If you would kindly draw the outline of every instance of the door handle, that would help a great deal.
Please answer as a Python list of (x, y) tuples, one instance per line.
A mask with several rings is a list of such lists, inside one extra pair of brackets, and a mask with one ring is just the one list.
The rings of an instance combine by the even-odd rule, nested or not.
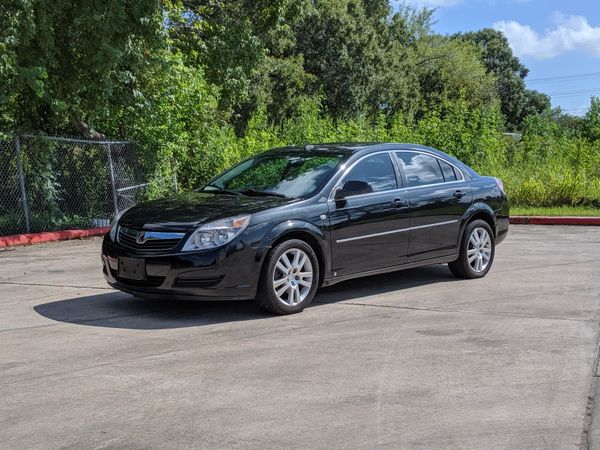
[(398, 208), (407, 207), (409, 204), (409, 202), (405, 200), (399, 199), (401, 198), (397, 198), (393, 200), (392, 205), (394, 208)]
[(453, 196), (457, 198), (458, 199), (462, 198), (466, 193), (464, 191), (458, 190), (454, 192)]

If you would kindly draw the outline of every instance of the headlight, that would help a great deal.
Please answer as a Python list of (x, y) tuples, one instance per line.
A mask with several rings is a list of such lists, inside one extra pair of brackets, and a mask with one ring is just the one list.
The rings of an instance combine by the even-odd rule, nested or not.
[(118, 222), (119, 220), (126, 211), (127, 210), (122, 210), (114, 216), (110, 226), (109, 236), (111, 240), (111, 241), (116, 242), (118, 227)]
[(250, 215), (244, 216), (237, 216), (208, 223), (203, 225), (199, 228), (189, 237), (182, 250), (185, 251), (193, 251), (210, 249), (219, 247), (230, 242), (242, 232), (247, 226), (250, 221)]

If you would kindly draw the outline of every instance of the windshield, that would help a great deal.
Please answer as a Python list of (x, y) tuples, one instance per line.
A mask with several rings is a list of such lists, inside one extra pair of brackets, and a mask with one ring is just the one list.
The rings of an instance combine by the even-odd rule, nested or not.
[(273, 195), (289, 197), (306, 197), (315, 194), (333, 174), (340, 163), (345, 159), (346, 155), (334, 153), (326, 154), (263, 154), (247, 160), (217, 178), (205, 186), (200, 190), (208, 192), (223, 192), (235, 194), (254, 195)]

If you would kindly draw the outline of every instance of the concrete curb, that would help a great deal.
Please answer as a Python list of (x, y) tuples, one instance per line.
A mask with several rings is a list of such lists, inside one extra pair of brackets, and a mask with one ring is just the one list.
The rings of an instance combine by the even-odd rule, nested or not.
[(93, 236), (99, 236), (107, 233), (110, 227), (98, 227), (100, 228), (95, 228), (83, 230), (82, 229), (35, 233), (4, 236), (0, 236), (0, 248), (7, 247), (26, 245), (55, 241), (75, 239)]
[(600, 217), (588, 217), (566, 216), (510, 216), (510, 224), (523, 224), (546, 225), (575, 225), (596, 226), (600, 226)]

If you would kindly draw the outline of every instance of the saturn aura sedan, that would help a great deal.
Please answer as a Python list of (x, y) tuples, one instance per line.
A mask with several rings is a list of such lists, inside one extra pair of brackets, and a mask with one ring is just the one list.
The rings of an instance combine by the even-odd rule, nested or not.
[(103, 269), (106, 280), (112, 287), (136, 296), (172, 299), (226, 300), (255, 299), (259, 306), (274, 313), (285, 314), (300, 312), (311, 303), (318, 288), (354, 278), (431, 264), (448, 264), (450, 271), (458, 277), (474, 279), (484, 277), (492, 267), (496, 245), (507, 236), (509, 209), (502, 182), (497, 178), (481, 176), (469, 167), (441, 151), (414, 144), (347, 143), (294, 146), (274, 149), (245, 160), (195, 191), (138, 205), (118, 215), (114, 220), (102, 246)]

